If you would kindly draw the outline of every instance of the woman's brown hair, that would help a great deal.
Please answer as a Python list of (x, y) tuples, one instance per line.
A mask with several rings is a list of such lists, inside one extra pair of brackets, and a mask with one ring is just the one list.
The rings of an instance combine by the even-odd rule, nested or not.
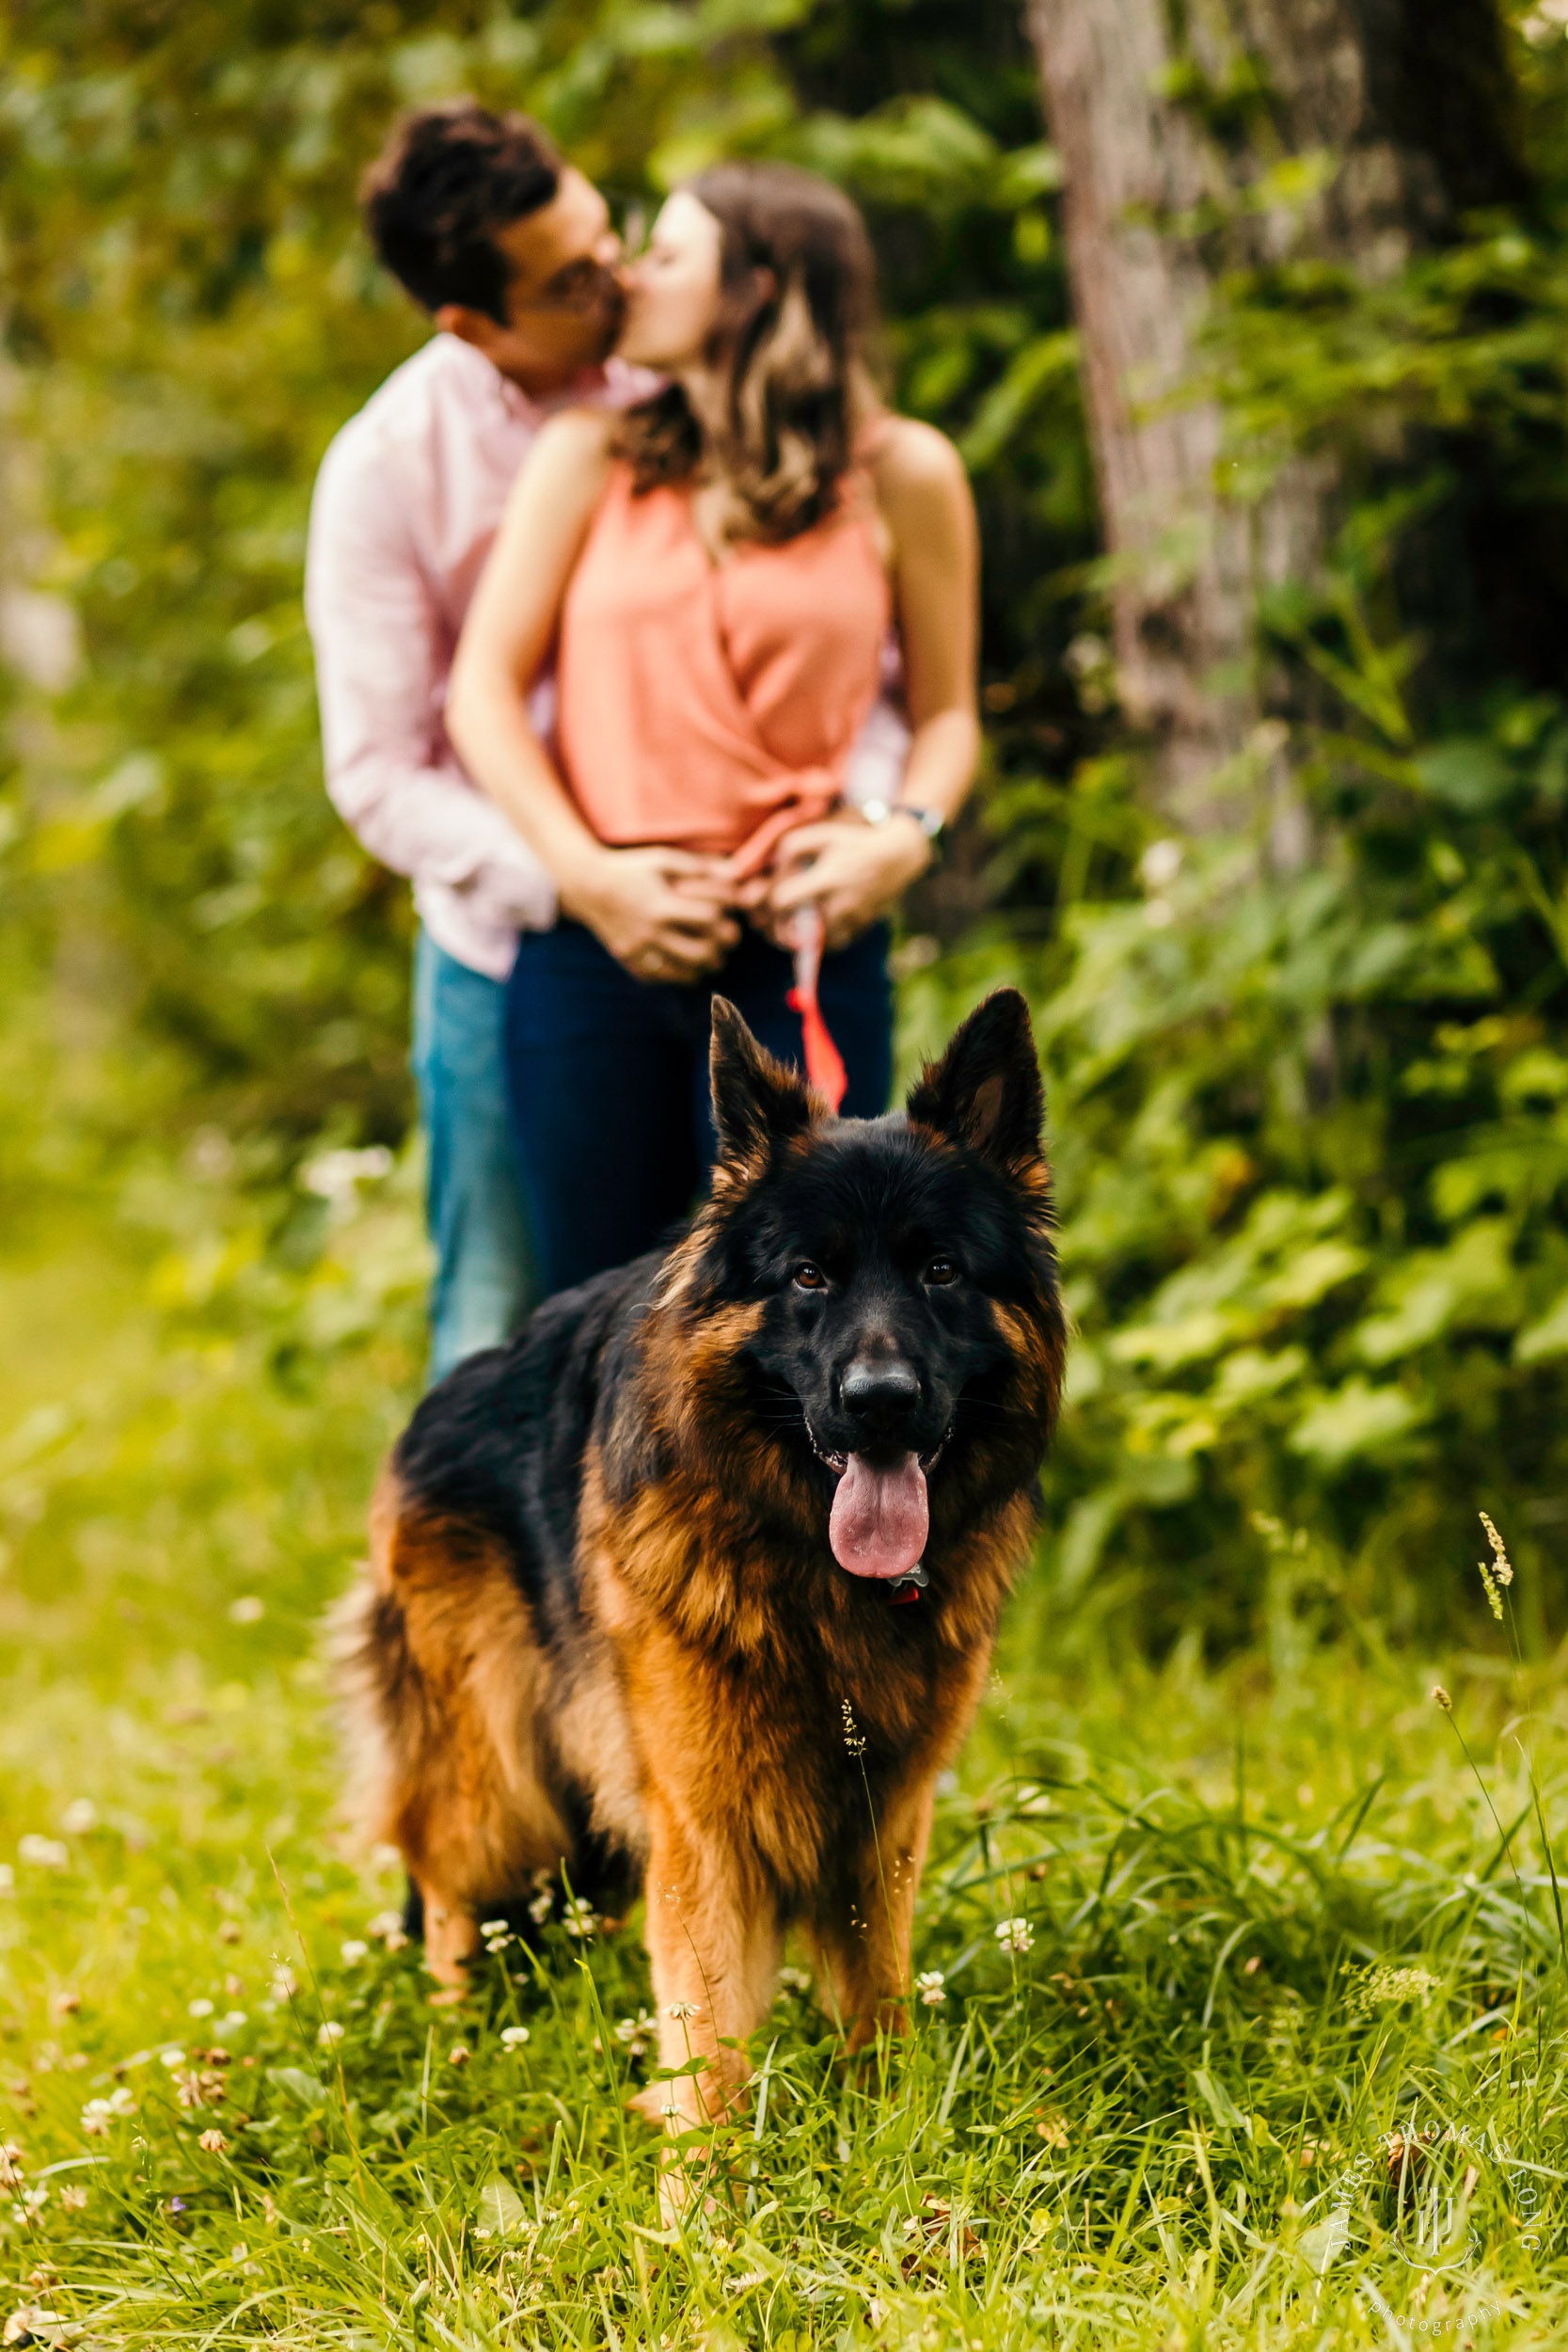
[(627, 414), (617, 439), (617, 453), (630, 460), (636, 490), (689, 481), (709, 459), (730, 493), (727, 536), (772, 543), (786, 541), (812, 528), (835, 507), (866, 402), (864, 360), (876, 324), (875, 268), (864, 223), (852, 202), (824, 180), (782, 163), (736, 162), (718, 166), (685, 185), (721, 225), (721, 309), (707, 355), (719, 382), (710, 415), (696, 416), (684, 388), (674, 384)]

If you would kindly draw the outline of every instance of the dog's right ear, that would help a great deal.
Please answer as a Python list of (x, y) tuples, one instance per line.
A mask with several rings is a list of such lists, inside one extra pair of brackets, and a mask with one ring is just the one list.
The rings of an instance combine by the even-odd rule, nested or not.
[(816, 1113), (804, 1081), (762, 1048), (733, 1004), (717, 994), (712, 1001), (710, 1068), (713, 1109), (721, 1160), (747, 1172), (760, 1172), (774, 1145), (808, 1129)]

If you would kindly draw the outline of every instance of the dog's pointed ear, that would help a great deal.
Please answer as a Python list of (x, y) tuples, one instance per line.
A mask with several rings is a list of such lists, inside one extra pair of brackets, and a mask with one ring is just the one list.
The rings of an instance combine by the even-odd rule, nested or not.
[(910, 1121), (972, 1150), (1018, 1181), (1036, 1186), (1047, 1176), (1042, 1140), (1043, 1091), (1026, 1002), (1016, 989), (999, 989), (958, 1027), (940, 1061), (927, 1064), (905, 1104)]
[(742, 1016), (730, 1001), (715, 994), (711, 1009), (710, 1072), (713, 1110), (721, 1161), (758, 1170), (775, 1144), (806, 1130), (815, 1117), (814, 1103), (802, 1079), (760, 1047)]

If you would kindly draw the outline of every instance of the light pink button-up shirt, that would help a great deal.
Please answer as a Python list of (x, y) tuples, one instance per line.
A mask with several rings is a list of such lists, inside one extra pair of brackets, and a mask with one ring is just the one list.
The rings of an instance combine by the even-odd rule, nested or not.
[[(328, 791), (339, 813), (375, 859), (412, 879), (419, 916), (435, 942), (468, 967), (500, 980), (511, 971), (519, 928), (547, 928), (556, 916), (550, 878), (497, 806), (467, 778), (446, 736), (443, 716), (450, 668), (466, 611), (492, 545), (514, 478), (552, 406), (594, 402), (625, 406), (652, 389), (655, 379), (611, 359), (600, 386), (544, 405), (531, 400), (470, 345), (440, 333), (395, 372), (328, 447), (312, 497), (305, 600), (316, 660)], [(895, 798), (909, 736), (890, 703), (879, 703), (859, 742), (847, 787), (854, 798)], [(536, 689), (534, 721), (547, 734), (552, 693)]]

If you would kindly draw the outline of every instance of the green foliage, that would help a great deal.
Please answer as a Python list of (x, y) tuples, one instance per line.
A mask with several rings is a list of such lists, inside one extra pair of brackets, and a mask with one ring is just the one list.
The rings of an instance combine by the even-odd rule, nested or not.
[(1033, 991), (1049, 1078), (1069, 1295), (1078, 1323), (1061, 1448), (1047, 1483), (1063, 1597), (1076, 1597), (1108, 1549), (1148, 1629), (1200, 1625), (1227, 1639), (1248, 1623), (1262, 1515), (1306, 1521), (1378, 1564), (1387, 1607), (1437, 1610), (1453, 1593), (1429, 1564), (1460, 1557), (1476, 1502), (1498, 1496), (1537, 1529), (1553, 1529), (1562, 1478), (1563, 1356), (1568, 1353), (1568, 1241), (1564, 1237), (1561, 802), (1568, 718), (1554, 706), (1502, 712), (1491, 735), (1357, 770), (1348, 746), (1322, 752), (1307, 777), (1332, 814), (1332, 849), (1305, 871), (1270, 873), (1264, 845), (1245, 838), (1156, 843), (1144, 854), (1145, 896), (1071, 909), (1059, 947), (1024, 954), (994, 945), (921, 974), (905, 988), (917, 1035), (934, 1041), (967, 1001), (1005, 972)]

